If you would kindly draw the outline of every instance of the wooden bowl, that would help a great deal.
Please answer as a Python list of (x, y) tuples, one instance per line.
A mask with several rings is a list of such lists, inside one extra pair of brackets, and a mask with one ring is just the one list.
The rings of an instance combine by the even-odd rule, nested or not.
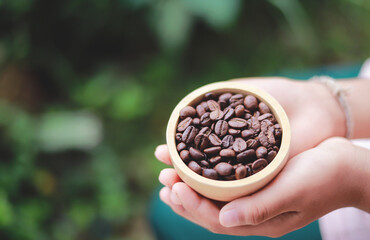
[[(225, 81), (206, 85), (195, 90), (183, 98), (174, 109), (171, 115), (167, 126), (166, 137), (169, 150), (173, 165), (180, 178), (194, 190), (204, 196), (211, 199), (222, 201), (229, 201), (252, 193), (260, 189), (270, 182), (281, 170), (287, 162), (291, 138), (291, 131), (287, 115), (281, 105), (269, 94), (262, 90), (244, 83), (239, 82)], [(243, 179), (230, 181), (216, 180), (209, 179), (194, 172), (184, 163), (177, 152), (175, 136), (179, 117), (180, 110), (186, 106), (199, 103), (206, 92), (222, 93), (226, 92), (237, 93), (241, 93), (245, 95), (253, 95), (268, 106), (274, 115), (282, 130), (282, 136), (280, 149), (274, 159), (264, 169), (257, 173)]]

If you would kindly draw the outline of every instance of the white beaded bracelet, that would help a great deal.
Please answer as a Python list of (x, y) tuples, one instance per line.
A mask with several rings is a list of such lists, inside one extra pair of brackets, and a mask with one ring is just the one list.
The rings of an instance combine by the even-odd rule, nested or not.
[(337, 83), (334, 79), (328, 76), (315, 76), (310, 79), (312, 81), (318, 82), (326, 86), (335, 97), (341, 106), (344, 112), (346, 121), (346, 138), (350, 139), (352, 137), (353, 131), (353, 124), (350, 106), (349, 106), (346, 95), (347, 95), (350, 90), (350, 88), (345, 88)]

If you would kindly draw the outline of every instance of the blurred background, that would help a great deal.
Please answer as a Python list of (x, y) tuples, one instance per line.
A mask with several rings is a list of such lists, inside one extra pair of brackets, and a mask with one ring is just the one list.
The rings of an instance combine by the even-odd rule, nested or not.
[(299, 0), (98, 0), (0, 0), (0, 239), (24, 240), (67, 239), (115, 240), (120, 239), (155, 239), (145, 218), (149, 202), (158, 184), (157, 175), (164, 166), (155, 160), (153, 153), (156, 145), (165, 142), (165, 127), (171, 111), (180, 99), (195, 88), (211, 82), (246, 76), (285, 75), (323, 66), (343, 68), (360, 63), (370, 55), (370, 0), (327, 0), (323, 1)]

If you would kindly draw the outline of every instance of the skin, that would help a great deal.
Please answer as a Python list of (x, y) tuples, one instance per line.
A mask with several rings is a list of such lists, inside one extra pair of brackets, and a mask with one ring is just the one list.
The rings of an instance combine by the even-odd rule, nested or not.
[[(344, 136), (346, 130), (344, 114), (340, 106), (328, 90), (323, 85), (312, 82), (299, 82), (278, 78), (271, 79), (252, 79), (247, 82), (263, 89), (276, 98), (287, 112), (292, 130), (292, 139), (290, 160), (280, 174), (263, 189), (252, 195), (240, 198), (228, 203), (215, 202), (201, 196), (180, 180), (174, 169), (163, 169), (159, 177), (160, 182), (165, 186), (160, 192), (160, 198), (178, 214), (199, 225), (213, 232), (232, 235), (256, 235), (278, 237), (302, 227), (331, 211), (342, 207), (353, 206), (370, 212), (370, 188), (366, 185), (370, 180), (370, 151), (356, 146), (347, 140), (336, 136)], [(355, 125), (354, 136), (370, 136), (369, 130), (367, 126), (370, 118), (367, 114), (365, 103), (359, 106), (351, 107)], [(356, 81), (352, 88), (364, 94), (348, 94), (348, 103), (353, 104), (364, 103), (367, 99), (366, 93), (363, 81)], [(171, 165), (171, 161), (166, 144), (157, 147), (155, 154), (158, 159), (167, 164)]]

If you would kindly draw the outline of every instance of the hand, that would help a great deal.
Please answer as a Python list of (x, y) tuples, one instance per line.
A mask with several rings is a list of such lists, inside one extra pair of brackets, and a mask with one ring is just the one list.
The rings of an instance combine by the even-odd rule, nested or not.
[[(161, 173), (159, 179), (166, 186), (160, 192), (160, 198), (178, 214), (199, 225), (213, 232), (234, 235), (257, 235), (277, 237), (302, 227), (331, 211), (338, 208), (347, 206), (364, 207), (369, 211), (366, 199), (361, 203), (362, 196), (366, 195), (363, 190), (367, 181), (361, 180), (360, 176), (368, 176), (368, 170), (365, 170), (365, 174), (361, 173), (361, 168), (369, 169), (369, 164), (364, 165), (364, 161), (360, 163), (355, 158), (355, 147), (347, 140), (340, 138), (334, 138), (326, 141), (315, 148), (304, 152), (291, 159), (279, 175), (267, 186), (263, 190), (251, 195), (229, 202), (224, 206), (199, 195), (181, 181), (173, 169), (164, 169)], [(171, 163), (166, 145), (157, 147), (156, 155), (162, 162)]]

